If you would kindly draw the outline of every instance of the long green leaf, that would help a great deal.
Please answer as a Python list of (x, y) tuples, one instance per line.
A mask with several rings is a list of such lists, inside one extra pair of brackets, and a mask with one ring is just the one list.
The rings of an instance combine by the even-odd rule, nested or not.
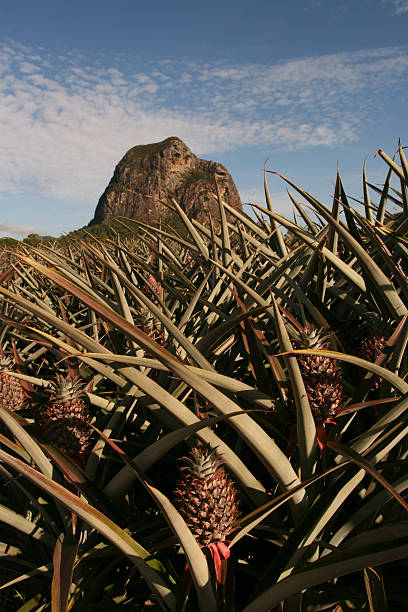
[(346, 462), (335, 466), (326, 470), (321, 474), (316, 475), (303, 482), (292, 489), (275, 497), (271, 501), (256, 509), (247, 515), (241, 518), (237, 522), (237, 527), (240, 528), (230, 543), (230, 548), (234, 545), (246, 535), (249, 533), (269, 515), (290, 499), (299, 489), (304, 488), (305, 489), (339, 468), (343, 468), (346, 466)]
[[(338, 547), (353, 531), (357, 533), (364, 521), (375, 515), (379, 508), (382, 508), (392, 497), (390, 493), (385, 489), (381, 488), (377, 494), (368, 497), (366, 502), (361, 505), (358, 509), (347, 517), (347, 521), (342, 524), (331, 538), (329, 542), (331, 546)], [(405, 475), (391, 484), (398, 493), (406, 492), (408, 486), (408, 475)], [(330, 551), (325, 549), (322, 553), (322, 556)]]
[[(312, 475), (317, 447), (316, 432), (316, 428), (306, 391), (297, 360), (289, 356), (285, 359), (292, 385), (292, 390), (296, 406), (296, 412), (297, 434), (301, 467), (301, 480), (305, 480)], [(273, 300), (273, 304), (278, 338), (281, 349), (287, 353), (292, 351), (292, 346), (281, 316), (275, 300)]]
[(70, 591), (72, 583), (73, 571), (77, 550), (77, 544), (67, 542), (62, 533), (56, 543), (53, 558), (53, 576), (51, 588), (51, 608), (52, 612), (66, 612), (67, 608)]
[(41, 528), (37, 525), (6, 506), (0, 504), (0, 521), (16, 529), (22, 533), (42, 542), (47, 546), (52, 548), (55, 544), (55, 538)]
[[(207, 247), (192, 223), (186, 214), (176, 200), (172, 197), (172, 202), (178, 214), (185, 225), (191, 236), (194, 242), (204, 258), (208, 259), (209, 252)], [(169, 206), (168, 204), (165, 205)]]
[[(280, 257), (284, 257), (288, 255), (288, 251), (281, 231), (279, 226), (272, 216), (270, 219), (274, 231), (274, 235), (271, 239), (274, 246)], [(273, 213), (273, 207), (268, 185), (267, 181), (266, 170), (266, 161), (264, 167), (264, 189), (265, 197), (268, 209)]]
[(370, 612), (390, 612), (387, 605), (382, 577), (377, 568), (377, 572), (372, 568), (364, 568), (364, 581), (366, 589)]
[(366, 459), (352, 449), (338, 442), (328, 440), (326, 445), (334, 451), (352, 461), (365, 470), (387, 490), (398, 502), (404, 509), (408, 511), (408, 504), (394, 488)]
[(79, 516), (87, 523), (111, 541), (113, 545), (123, 552), (138, 569), (148, 584), (155, 592), (164, 610), (167, 605), (171, 610), (175, 610), (175, 598), (165, 580), (166, 572), (160, 562), (151, 557), (150, 553), (141, 546), (127, 533), (107, 517), (77, 496), (44, 475), (17, 459), (0, 450), (0, 459), (26, 477), (36, 485), (49, 494)]
[[(152, 405), (152, 409), (157, 414), (158, 404), (162, 406), (179, 421), (187, 425), (198, 422), (199, 418), (174, 397), (156, 383), (134, 368), (121, 366), (118, 370), (124, 378), (137, 385), (149, 396), (155, 399), (159, 403)], [(209, 430), (205, 430), (200, 435), (206, 442), (219, 449), (227, 465), (236, 476), (239, 481), (256, 503), (263, 503), (265, 494), (264, 489), (239, 458), (219, 437)], [(6, 293), (13, 296), (16, 302), (24, 304), (28, 310), (32, 310), (39, 317), (52, 322), (55, 327), (71, 337), (81, 346), (91, 351), (96, 350), (98, 355), (102, 350), (108, 359), (111, 356), (116, 357), (101, 345), (72, 326), (42, 310), (36, 305), (31, 304), (17, 294)], [(133, 479), (128, 473), (120, 473), (116, 478), (112, 480), (105, 492), (110, 496), (115, 497), (121, 494), (127, 487), (131, 486)], [(80, 357), (81, 353), (62, 341), (49, 335), (45, 336), (68, 353)], [(124, 386), (124, 381), (115, 374), (111, 374), (107, 368), (106, 375), (120, 386)], [(91, 364), (98, 372), (98, 362), (83, 356), (83, 362)], [(251, 392), (251, 388), (238, 386), (238, 391)], [(202, 373), (212, 373), (202, 369)], [(5, 290), (0, 286), (0, 293)], [(234, 382), (233, 390), (237, 389)]]
[[(359, 291), (366, 292), (366, 286), (364, 280), (361, 275), (356, 272), (353, 268), (339, 258), (326, 247), (322, 247), (322, 252), (334, 267), (337, 270), (354, 285)], [(273, 215), (282, 225), (288, 229), (300, 239), (310, 246), (317, 248), (319, 245), (319, 241), (304, 230), (295, 224), (274, 212)], [(269, 214), (266, 208), (257, 206), (266, 213)]]
[[(135, 339), (144, 349), (153, 354), (179, 378), (189, 385), (202, 396), (222, 414), (228, 414), (239, 409), (238, 405), (217, 389), (196, 375), (165, 349), (160, 346), (146, 334), (127, 322), (124, 318), (110, 310), (106, 310), (103, 304), (93, 299), (90, 300), (88, 295), (79, 288), (74, 286), (58, 274), (35, 261), (26, 259), (27, 263), (65, 288), (96, 310), (99, 314), (131, 338)], [(296, 475), (288, 459), (267, 433), (249, 416), (245, 415), (241, 418), (234, 418), (230, 420), (232, 425), (258, 456), (279, 483), (284, 490), (298, 482)], [(157, 393), (156, 398), (164, 405), (166, 405), (164, 398), (166, 395), (167, 402), (175, 400), (156, 383), (135, 369), (133, 375), (135, 383), (151, 395), (154, 388)], [(301, 501), (302, 495), (296, 497), (297, 504)], [(256, 484), (255, 489), (260, 486)], [(4, 292), (4, 288), (0, 288)]]
[(290, 351), (290, 354), (320, 355), (323, 357), (327, 357), (338, 360), (348, 362), (356, 366), (367, 370), (378, 376), (382, 377), (389, 382), (392, 386), (403, 394), (408, 392), (408, 384), (401, 378), (389, 370), (376, 364), (355, 356), (328, 350), (319, 351), (308, 349), (297, 349)]
[(212, 586), (210, 577), (209, 568), (206, 559), (193, 534), (186, 524), (181, 515), (167, 497), (158, 489), (149, 482), (140, 468), (137, 463), (130, 459), (113, 441), (106, 439), (106, 442), (118, 453), (120, 457), (135, 473), (140, 482), (147, 490), (161, 510), (170, 527), (177, 537), (181, 544), (185, 552), (189, 564), (189, 568), (195, 584), (201, 612), (217, 612), (217, 608), (215, 596)]
[[(34, 576), (37, 576), (41, 574), (46, 574), (50, 572), (51, 564), (46, 564), (26, 571), (13, 579), (9, 580), (1, 584), (0, 585), (0, 590), (4, 590), (9, 588), (26, 580)], [(23, 559), (20, 559), (19, 562), (20, 566), (33, 567), (34, 564), (25, 562)], [(2, 555), (0, 552), (0, 558)]]
[(369, 544), (351, 550), (335, 552), (325, 556), (321, 561), (311, 564), (308, 568), (294, 574), (273, 585), (245, 607), (243, 612), (269, 612), (282, 601), (303, 590), (339, 577), (370, 567), (406, 558), (406, 554), (408, 543), (408, 533), (400, 533), (397, 540), (393, 537), (382, 543)]
[(231, 245), (227, 221), (224, 203), (222, 199), (218, 183), (214, 173), (214, 180), (216, 188), (216, 193), (219, 210), (221, 227), (222, 248), (222, 252), (223, 266), (228, 267), (230, 263), (232, 258), (231, 251)]
[(388, 165), (395, 173), (398, 177), (404, 180), (405, 180), (405, 177), (404, 172), (402, 168), (382, 150), (378, 148), (377, 152), (380, 156)]
[(388, 306), (391, 314), (397, 321), (407, 313), (407, 309), (395, 290), (391, 281), (383, 272), (362, 246), (353, 238), (348, 230), (338, 221), (332, 216), (328, 209), (309, 194), (303, 191), (283, 175), (279, 174), (279, 176), (299, 192), (337, 231), (341, 235), (343, 239), (358, 258), (362, 266), (368, 275)]
[(3, 422), (10, 430), (21, 445), (29, 454), (33, 460), (45, 475), (51, 477), (52, 473), (52, 467), (47, 458), (36, 441), (30, 435), (20, 423), (18, 417), (10, 410), (0, 405), (0, 418)]
[(363, 188), (364, 198), (365, 214), (368, 221), (372, 224), (374, 223), (370, 198), (367, 181), (366, 170), (366, 163), (364, 160), (363, 171)]

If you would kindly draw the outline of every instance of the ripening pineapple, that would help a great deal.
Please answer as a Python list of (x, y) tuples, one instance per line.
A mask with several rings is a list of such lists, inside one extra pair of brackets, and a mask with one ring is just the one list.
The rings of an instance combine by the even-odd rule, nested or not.
[(154, 295), (161, 296), (162, 292), (162, 286), (156, 279), (153, 275), (149, 273), (146, 278), (146, 282), (142, 285), (142, 290), (145, 295), (150, 298)]
[(73, 378), (58, 376), (57, 382), (53, 384), (51, 395), (47, 403), (38, 404), (35, 416), (43, 436), (47, 442), (55, 444), (61, 450), (71, 457), (85, 456), (89, 449), (92, 430), (88, 423), (90, 418), (88, 407), (89, 403), (84, 388), (84, 381), (78, 376)]
[(222, 545), (233, 530), (233, 524), (238, 516), (236, 498), (236, 489), (222, 467), (222, 460), (216, 455), (216, 449), (211, 448), (208, 444), (199, 442), (190, 452), (190, 457), (183, 457), (187, 465), (181, 468), (183, 475), (177, 485), (175, 492), (175, 504), (201, 547), (209, 547)]
[(370, 334), (362, 339), (360, 343), (358, 352), (361, 357), (366, 360), (374, 363), (380, 355), (384, 350), (388, 339), (388, 335), (381, 333), (374, 333)]
[[(305, 386), (312, 412), (316, 423), (322, 423), (336, 416), (338, 410), (342, 402), (341, 370), (336, 361), (327, 357), (315, 355), (298, 355), (298, 362)], [(329, 336), (324, 329), (320, 330), (310, 325), (306, 325), (303, 330), (299, 332), (296, 342), (297, 348), (319, 350), (326, 350), (329, 346)]]
[(10, 357), (3, 354), (0, 357), (0, 404), (14, 411), (18, 411), (24, 409), (27, 405), (27, 397), (22, 384), (21, 384), (20, 380), (9, 374), (8, 371), (13, 371), (13, 363)]
[[(385, 349), (388, 340), (391, 333), (391, 329), (387, 329), (384, 325), (379, 325), (376, 330), (373, 327), (361, 341), (358, 348), (358, 356), (372, 363), (374, 363)], [(372, 383), (370, 390), (370, 396), (373, 400), (376, 393), (380, 390), (382, 379), (375, 377), (371, 377)], [(360, 370), (363, 377), (367, 374), (366, 370)]]
[(363, 336), (360, 341), (357, 352), (359, 356), (373, 363), (374, 363), (384, 350), (387, 342), (393, 332), (394, 326), (394, 322), (390, 319), (386, 320), (374, 313), (368, 313), (363, 323)]

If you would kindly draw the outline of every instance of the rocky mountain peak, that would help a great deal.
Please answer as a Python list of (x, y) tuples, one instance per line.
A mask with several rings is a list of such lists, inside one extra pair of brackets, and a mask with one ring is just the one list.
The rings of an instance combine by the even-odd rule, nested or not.
[(218, 163), (201, 159), (194, 155), (185, 143), (177, 137), (170, 137), (160, 142), (135, 146), (128, 151), (116, 167), (112, 179), (99, 200), (94, 217), (89, 225), (96, 224), (117, 217), (122, 216), (144, 221), (163, 220), (169, 217), (169, 209), (158, 200), (169, 201), (175, 198), (188, 215), (207, 225), (209, 211), (215, 220), (219, 217), (217, 201), (210, 193), (215, 191), (214, 176), (215, 176), (224, 200), (235, 208), (241, 208), (240, 198), (232, 178), (225, 167)]

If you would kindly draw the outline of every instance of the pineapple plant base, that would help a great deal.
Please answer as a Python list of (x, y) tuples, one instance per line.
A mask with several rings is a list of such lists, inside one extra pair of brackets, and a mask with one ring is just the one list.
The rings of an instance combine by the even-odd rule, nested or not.
[(78, 377), (67, 377), (59, 376), (53, 387), (49, 401), (38, 405), (35, 414), (35, 419), (45, 440), (54, 445), (71, 457), (84, 457), (89, 450), (92, 431), (89, 422), (90, 416), (88, 408), (88, 400), (84, 388), (84, 381)]
[(6, 371), (12, 371), (13, 367), (11, 359), (3, 355), (4, 356), (0, 356), (0, 404), (13, 411), (18, 411), (24, 409), (27, 405), (27, 396), (20, 381)]
[(210, 550), (214, 564), (218, 584), (223, 582), (225, 561), (229, 556), (230, 552), (226, 543), (234, 528), (234, 523), (238, 517), (235, 487), (222, 466), (222, 460), (216, 455), (216, 450), (204, 443), (198, 443), (191, 451), (189, 457), (182, 457), (187, 465), (181, 468), (183, 475), (178, 483), (174, 494), (176, 506), (194, 535), (199, 545)]

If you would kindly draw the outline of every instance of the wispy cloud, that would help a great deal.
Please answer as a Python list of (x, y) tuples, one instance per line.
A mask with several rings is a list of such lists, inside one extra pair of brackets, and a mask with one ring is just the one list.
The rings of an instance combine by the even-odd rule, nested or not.
[(393, 11), (395, 15), (400, 15), (400, 14), (408, 12), (408, 0), (381, 0), (385, 3), (389, 4), (393, 7)]
[(2, 137), (0, 152), (0, 192), (12, 194), (32, 194), (79, 202), (95, 202), (111, 176), (113, 166), (128, 148), (137, 144), (161, 140), (170, 135), (178, 135), (198, 154), (202, 155), (266, 143), (270, 149), (300, 149), (313, 146), (336, 146), (356, 139), (359, 127), (370, 115), (381, 91), (392, 86), (394, 94), (408, 73), (408, 51), (404, 48), (390, 48), (305, 58), (268, 65), (229, 65), (218, 63), (204, 65), (166, 60), (135, 65), (131, 58), (82, 57), (74, 53), (54, 58), (42, 50), (30, 49), (14, 43), (0, 46), (0, 130)]
[(0, 237), (17, 237), (19, 238), (25, 236), (30, 233), (35, 233), (38, 231), (34, 228), (29, 226), (19, 225), (17, 226), (6, 223), (0, 223)]

